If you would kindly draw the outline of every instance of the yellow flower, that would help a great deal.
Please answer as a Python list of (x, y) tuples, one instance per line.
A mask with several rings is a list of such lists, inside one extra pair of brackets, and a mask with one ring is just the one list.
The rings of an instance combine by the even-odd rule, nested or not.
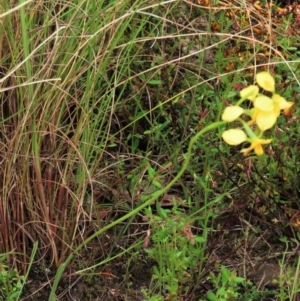
[(273, 127), (275, 124), (277, 120), (278, 115), (273, 111), (271, 112), (258, 111), (257, 115), (256, 116), (256, 120), (255, 120), (258, 127), (261, 131), (265, 131)]
[(261, 111), (270, 112), (274, 110), (274, 101), (269, 97), (262, 95), (260, 95), (256, 97), (253, 102), (254, 103), (254, 107)]
[(275, 92), (275, 82), (274, 78), (269, 74), (271, 73), (265, 72), (259, 72), (256, 76), (256, 81), (259, 86), (265, 90), (271, 92)]
[(242, 154), (243, 152), (245, 156), (246, 155), (252, 150), (258, 155), (263, 155), (264, 153), (264, 151), (262, 147), (263, 144), (267, 144), (271, 143), (272, 139), (261, 139), (257, 137), (256, 138), (250, 139), (247, 140), (252, 144), (247, 148), (245, 148), (241, 150)]
[(275, 109), (278, 113), (278, 115), (280, 114), (280, 110), (286, 110), (291, 108), (294, 104), (293, 102), (289, 102), (283, 97), (282, 97), (278, 94), (274, 94), (272, 98), (273, 102), (274, 100)]
[(246, 155), (252, 150), (258, 155), (262, 155), (264, 152), (262, 146), (262, 145), (271, 143), (272, 139), (262, 139), (253, 134), (253, 138), (248, 138), (244, 131), (240, 129), (231, 129), (223, 132), (222, 137), (227, 144), (232, 145), (237, 145), (242, 143), (246, 141), (250, 143), (250, 147), (242, 149), (241, 152), (243, 152), (245, 156)]
[(259, 91), (259, 90), (258, 86), (254, 85), (251, 85), (245, 88), (240, 91), (240, 96), (243, 98), (245, 98), (253, 101), (256, 97)]
[(287, 110), (291, 108), (294, 104), (293, 102), (288, 102), (282, 97), (278, 94), (273, 94), (272, 98), (262, 95), (256, 97), (253, 102), (254, 106), (254, 110), (252, 111), (251, 120), (249, 124), (257, 123), (257, 125), (262, 132), (273, 127), (276, 122), (281, 110)]
[(243, 114), (244, 110), (244, 109), (238, 106), (233, 106), (229, 107), (226, 107), (222, 115), (222, 120), (224, 121), (231, 122), (238, 118), (239, 116)]
[(243, 130), (237, 129), (230, 129), (223, 132), (222, 137), (227, 144), (232, 145), (237, 145), (247, 140), (247, 136)]

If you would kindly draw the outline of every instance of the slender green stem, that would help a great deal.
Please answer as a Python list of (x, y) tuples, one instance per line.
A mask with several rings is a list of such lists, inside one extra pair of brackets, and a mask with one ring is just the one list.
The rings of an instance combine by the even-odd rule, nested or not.
[(30, 260), (27, 271), (26, 270), (25, 281), (22, 281), (22, 286), (18, 293), (17, 298), (16, 296), (16, 300), (19, 300), (21, 294), (26, 283), (27, 278), (28, 280), (29, 273), (31, 270), (32, 265), (34, 261), (36, 253), (38, 249), (38, 241), (36, 241), (33, 246), (32, 254), (31, 255)]
[(75, 255), (88, 243), (93, 239), (111, 228), (135, 215), (143, 209), (149, 206), (154, 202), (161, 196), (167, 192), (180, 178), (188, 167), (192, 154), (193, 146), (200, 137), (205, 133), (209, 131), (221, 127), (227, 123), (224, 121), (220, 121), (212, 124), (206, 127), (199, 132), (193, 137), (191, 138), (182, 168), (169, 184), (163, 188), (153, 193), (151, 197), (146, 201), (142, 204), (125, 215), (107, 225), (99, 230), (89, 237), (78, 246), (68, 257), (65, 262), (60, 265), (56, 274), (52, 288), (49, 298), (49, 301), (56, 301), (55, 292), (62, 274)]

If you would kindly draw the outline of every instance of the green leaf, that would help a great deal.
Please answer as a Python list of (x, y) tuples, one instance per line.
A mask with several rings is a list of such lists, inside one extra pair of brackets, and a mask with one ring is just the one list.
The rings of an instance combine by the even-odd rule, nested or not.
[(159, 270), (158, 270), (157, 266), (154, 266), (153, 269), (153, 273), (157, 276), (161, 275), (160, 274)]
[(140, 201), (146, 201), (150, 198), (149, 197), (148, 195), (141, 195), (140, 199), (142, 200)]
[(159, 182), (155, 180), (153, 180), (152, 183), (156, 188), (161, 188), (162, 186), (163, 185)]
[(145, 214), (148, 216), (152, 216), (152, 209), (150, 206), (147, 208), (145, 208)]
[(240, 277), (235, 277), (233, 281), (236, 283), (242, 283), (246, 280), (244, 278)]
[(217, 296), (224, 296), (226, 293), (226, 291), (224, 287), (222, 287), (218, 289), (217, 292)]
[(150, 80), (148, 83), (148, 84), (153, 85), (161, 85), (161, 80)]
[(299, 49), (296, 47), (291, 47), (293, 46), (289, 47), (288, 46), (287, 50), (292, 51), (296, 51)]
[(202, 237), (196, 236), (195, 239), (195, 241), (199, 243), (203, 243), (207, 241)]
[(222, 285), (225, 286), (228, 281), (230, 276), (230, 272), (225, 266), (221, 266), (222, 281)]
[(148, 174), (150, 179), (153, 179), (155, 175), (155, 170), (151, 167), (149, 165), (148, 170)]
[(167, 218), (168, 214), (168, 210), (167, 210), (160, 208), (159, 211), (160, 215), (164, 218)]
[(207, 296), (208, 299), (212, 301), (218, 301), (218, 299), (216, 295), (211, 291), (208, 291)]

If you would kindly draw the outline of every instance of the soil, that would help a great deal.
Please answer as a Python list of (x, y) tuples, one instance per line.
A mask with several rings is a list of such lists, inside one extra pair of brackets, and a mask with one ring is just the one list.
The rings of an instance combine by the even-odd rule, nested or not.
[[(178, 299), (169, 299), (176, 301), (197, 301), (201, 299), (206, 300), (207, 291), (214, 288), (208, 277), (210, 272), (218, 273), (219, 264), (225, 265), (228, 269), (238, 271), (239, 275), (253, 282), (257, 288), (257, 298), (252, 298), (253, 301), (258, 300), (271, 301), (276, 294), (280, 278), (288, 286), (296, 273), (295, 269), (288, 267), (280, 268), (277, 262), (282, 259), (285, 245), (274, 239), (275, 228), (269, 228), (261, 221), (257, 220), (257, 225), (260, 221), (261, 232), (251, 237), (248, 242), (244, 244), (245, 236), (244, 220), (233, 218), (229, 228), (222, 230), (211, 238), (208, 248), (211, 249), (207, 265), (203, 266), (203, 271), (190, 271), (191, 278), (195, 280), (182, 284), (185, 294)], [(75, 260), (73, 266), (67, 269), (61, 280), (56, 294), (59, 301), (75, 300), (80, 301), (96, 300), (119, 301), (148, 301), (142, 290), (148, 291), (154, 288), (152, 281), (153, 267), (156, 263), (150, 259), (141, 247), (111, 262), (87, 272), (81, 276), (75, 275), (74, 271), (77, 271), (101, 261), (99, 254), (103, 254), (103, 248), (94, 240), (86, 249), (80, 257)], [(52, 281), (55, 274), (55, 268), (48, 268), (40, 264), (35, 264), (30, 274), (28, 282), (24, 289), (21, 300), (48, 300)], [(117, 243), (118, 248), (112, 249), (113, 254), (117, 254), (123, 249), (128, 248), (130, 241), (122, 240)], [(225, 212), (225, 216), (221, 216), (214, 222), (218, 224), (230, 220)], [(265, 290), (274, 292), (266, 298)], [(295, 255), (290, 254), (291, 263)], [(222, 232), (222, 237), (218, 240), (218, 235)], [(168, 300), (166, 295), (163, 300)]]
[[(73, 275), (71, 270), (63, 276), (58, 287), (57, 293), (57, 297), (59, 301), (75, 300), (79, 301), (86, 300), (94, 300), (121, 301), (126, 300), (137, 301), (144, 300), (141, 290), (149, 287), (152, 275), (152, 268), (153, 262), (145, 260), (144, 255), (140, 255), (129, 265), (130, 258), (122, 258), (122, 260), (114, 260), (112, 264), (107, 264), (98, 271), (94, 271), (92, 275), (79, 276)], [(45, 268), (40, 265), (35, 265), (30, 273), (29, 280), (23, 291), (23, 294), (20, 300), (48, 300), (50, 293), (51, 283), (55, 274), (55, 269), (46, 273)]]
[[(259, 265), (255, 268), (255, 272), (251, 273), (248, 277), (255, 282), (258, 286), (258, 288), (262, 288), (268, 286), (275, 287), (282, 281), (287, 285), (292, 285), (294, 279), (296, 275), (296, 269), (291, 267), (282, 267), (278, 264), (262, 263), (264, 264)], [(299, 278), (299, 274), (298, 276), (295, 278)]]

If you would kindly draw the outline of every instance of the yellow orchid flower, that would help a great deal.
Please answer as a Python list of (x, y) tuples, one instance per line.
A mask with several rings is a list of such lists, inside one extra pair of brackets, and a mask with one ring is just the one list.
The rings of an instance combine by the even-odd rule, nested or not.
[[(265, 71), (257, 73), (256, 77), (256, 81), (259, 86), (265, 90), (269, 92), (275, 92), (275, 81), (271, 74), (268, 72)], [(251, 85), (241, 90), (240, 94), (242, 98), (247, 96), (248, 95), (247, 99), (251, 100), (253, 101), (259, 93), (259, 89), (257, 85)]]
[[(282, 109), (286, 115), (291, 115), (291, 108), (294, 104), (293, 102), (289, 102), (278, 94), (275, 93), (275, 79), (267, 72), (261, 72), (256, 75), (257, 85), (251, 85), (241, 90), (240, 93), (241, 98), (235, 106), (226, 107), (222, 115), (222, 121), (231, 122), (237, 119), (242, 123), (245, 131), (238, 129), (230, 129), (223, 132), (222, 137), (225, 142), (230, 145), (237, 145), (245, 142), (249, 142), (250, 146), (241, 150), (245, 155), (249, 154), (252, 150), (258, 155), (264, 154), (263, 145), (271, 143), (272, 139), (262, 139), (263, 132), (273, 127), (274, 126)], [(244, 109), (239, 106), (247, 99), (253, 103), (253, 109)], [(259, 93), (259, 87), (263, 88), (265, 91), (273, 93), (270, 97)], [(240, 118), (239, 118), (243, 113), (251, 117), (251, 120), (247, 122)], [(252, 130), (248, 125), (256, 123), (257, 127), (255, 133)]]
[(241, 152), (243, 152), (245, 156), (246, 155), (252, 150), (258, 155), (260, 155), (265, 154), (263, 150), (262, 145), (271, 143), (272, 139), (262, 139), (258, 137), (253, 133), (252, 138), (248, 138), (244, 131), (240, 129), (230, 129), (223, 132), (222, 137), (227, 144), (232, 145), (237, 145), (247, 141), (248, 142), (250, 143), (250, 147), (242, 149)]
[(265, 112), (256, 108), (252, 108), (254, 109), (248, 111), (249, 116), (250, 114), (251, 120), (247, 122), (249, 123), (247, 124), (251, 125), (255, 123), (256, 123), (258, 127), (261, 131), (264, 131), (273, 127), (277, 120), (278, 115), (273, 112), (275, 111), (267, 111)]
[(265, 90), (269, 92), (275, 92), (275, 81), (271, 74), (268, 72), (265, 71), (257, 73), (256, 77), (256, 81), (259, 86)]
[(259, 91), (259, 90), (258, 86), (254, 85), (251, 85), (245, 88), (240, 91), (240, 96), (245, 99), (248, 99), (252, 101), (255, 99)]
[(277, 120), (278, 115), (277, 114), (275, 111), (267, 112), (262, 111), (258, 111), (256, 115), (256, 123), (259, 129), (263, 132), (273, 127), (275, 124)]
[(294, 104), (294, 102), (289, 102), (283, 97), (282, 97), (278, 94), (274, 94), (272, 97), (273, 103), (274, 101), (275, 110), (279, 111), (278, 112), (278, 117), (280, 113), (280, 110), (287, 110), (291, 108)]
[(238, 106), (233, 106), (229, 107), (226, 107), (222, 115), (222, 120), (224, 121), (231, 122), (235, 120), (241, 115), (243, 114), (244, 110), (244, 109)]
[(274, 102), (271, 98), (264, 95), (260, 95), (256, 97), (253, 102), (255, 108), (257, 108), (259, 110), (266, 112), (270, 112), (274, 110)]
[(272, 139), (261, 139), (257, 137), (252, 139), (250, 138), (246, 140), (252, 144), (247, 148), (245, 148), (240, 151), (245, 155), (247, 155), (252, 149), (258, 155), (263, 155), (264, 153), (264, 149), (263, 151), (262, 145), (271, 143)]
[(248, 137), (247, 136), (243, 130), (237, 129), (230, 129), (223, 132), (222, 137), (225, 142), (230, 145), (236, 145), (240, 144), (245, 141), (246, 141)]
[(262, 95), (256, 97), (253, 102), (254, 106), (254, 110), (252, 111), (251, 118), (249, 124), (257, 123), (257, 125), (262, 132), (273, 127), (276, 122), (281, 110), (287, 110), (291, 108), (294, 104), (293, 102), (288, 102), (282, 97), (278, 94), (273, 94), (272, 98)]

